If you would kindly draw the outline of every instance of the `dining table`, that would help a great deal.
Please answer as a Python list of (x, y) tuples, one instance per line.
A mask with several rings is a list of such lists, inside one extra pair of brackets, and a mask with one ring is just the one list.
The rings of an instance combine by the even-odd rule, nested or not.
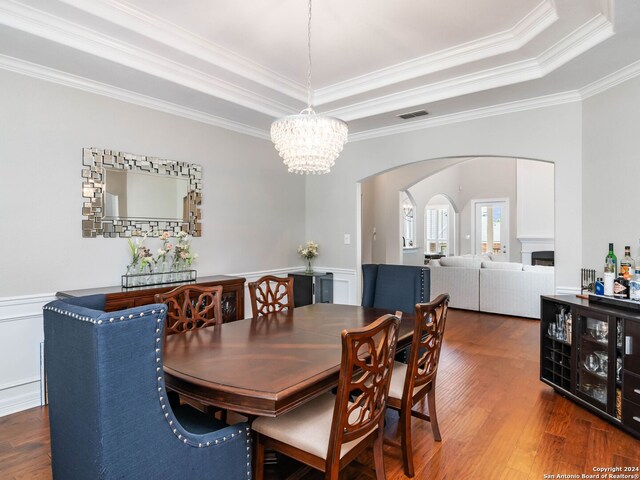
[[(222, 408), (250, 416), (278, 416), (330, 390), (338, 384), (341, 359), (341, 331), (367, 326), (381, 316), (392, 312), (382, 309), (348, 305), (320, 303), (191, 331), (165, 337), (163, 362), (166, 386), (182, 395), (204, 404)], [(403, 314), (399, 329), (398, 350), (410, 346), (414, 325), (414, 315)]]

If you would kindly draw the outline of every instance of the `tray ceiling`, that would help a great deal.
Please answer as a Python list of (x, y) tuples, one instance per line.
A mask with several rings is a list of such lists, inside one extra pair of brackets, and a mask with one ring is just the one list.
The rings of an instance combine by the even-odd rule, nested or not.
[[(314, 3), (312, 42), (313, 56), (313, 93), (315, 110), (336, 115), (350, 123), (352, 132), (378, 131), (401, 123), (396, 114), (426, 107), (430, 119), (476, 107), (482, 107), (581, 88), (639, 59), (640, 8), (634, 0), (510, 0), (456, 0), (419, 2), (376, 0), (326, 0)], [(298, 112), (305, 106), (306, 56), (306, 2), (295, 0), (271, 2), (216, 0), (129, 0), (0, 0), (0, 67), (32, 75), (264, 137), (273, 118)]]

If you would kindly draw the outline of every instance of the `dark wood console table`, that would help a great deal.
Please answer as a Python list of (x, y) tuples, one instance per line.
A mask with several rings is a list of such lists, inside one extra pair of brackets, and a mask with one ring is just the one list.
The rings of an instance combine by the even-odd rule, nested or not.
[[(106, 300), (105, 311), (114, 311), (154, 303), (154, 294), (167, 292), (183, 284), (168, 284), (166, 285), (156, 285), (145, 287), (123, 288), (119, 286), (103, 287), (58, 292), (56, 296), (61, 299), (63, 298), (83, 296), (97, 294), (106, 294)], [(198, 278), (196, 282), (188, 282), (204, 286), (215, 286), (219, 285), (223, 287), (222, 301), (223, 321), (228, 322), (244, 319), (244, 292), (245, 278), (221, 275)]]
[[(634, 310), (604, 303), (607, 299), (585, 300), (568, 295), (558, 296), (543, 296), (541, 300), (540, 349), (540, 379), (558, 392), (629, 433), (640, 439), (640, 305), (636, 304)], [(563, 313), (566, 317), (571, 314), (571, 327), (558, 330), (559, 320)]]

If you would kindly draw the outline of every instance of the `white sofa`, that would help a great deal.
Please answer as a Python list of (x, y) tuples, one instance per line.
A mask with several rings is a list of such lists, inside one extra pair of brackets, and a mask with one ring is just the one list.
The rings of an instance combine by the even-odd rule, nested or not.
[(465, 256), (461, 257), (447, 257), (429, 263), (431, 280), (431, 300), (441, 293), (450, 293), (450, 307), (455, 308), (533, 318), (540, 318), (540, 296), (554, 294), (554, 267), (532, 266), (508, 262), (496, 262), (480, 256)]

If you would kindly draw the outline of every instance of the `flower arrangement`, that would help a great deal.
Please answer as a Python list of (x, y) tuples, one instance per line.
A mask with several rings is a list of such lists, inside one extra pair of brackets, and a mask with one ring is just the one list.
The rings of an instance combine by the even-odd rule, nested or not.
[[(181, 231), (176, 235), (177, 241), (172, 244), (170, 232), (166, 231), (158, 236), (162, 243), (154, 256), (145, 244), (147, 236), (140, 237), (133, 240), (127, 239), (131, 253), (131, 263), (127, 268), (127, 276), (133, 276), (133, 281), (138, 285), (147, 284), (166, 283), (175, 281), (194, 280), (186, 270), (190, 269), (193, 261), (199, 256), (191, 251), (191, 237), (187, 232)], [(149, 278), (139, 278), (142, 273), (148, 274)]]
[(307, 268), (304, 272), (310, 274), (314, 272), (311, 266), (311, 259), (318, 256), (318, 251), (319, 245), (312, 241), (307, 241), (305, 245), (299, 245), (297, 252), (303, 258), (307, 260)]
[(190, 247), (191, 238), (186, 232), (182, 231), (177, 234), (178, 240), (174, 250), (173, 265), (177, 268), (181, 264), (190, 267), (193, 261), (197, 258), (197, 254), (191, 252)]
[(134, 268), (138, 268), (141, 272), (145, 267), (150, 266), (154, 260), (149, 248), (144, 245), (147, 236), (145, 235), (142, 239), (136, 238), (132, 243), (131, 239), (128, 239), (129, 248), (130, 248), (132, 256), (132, 261), (130, 267)]

